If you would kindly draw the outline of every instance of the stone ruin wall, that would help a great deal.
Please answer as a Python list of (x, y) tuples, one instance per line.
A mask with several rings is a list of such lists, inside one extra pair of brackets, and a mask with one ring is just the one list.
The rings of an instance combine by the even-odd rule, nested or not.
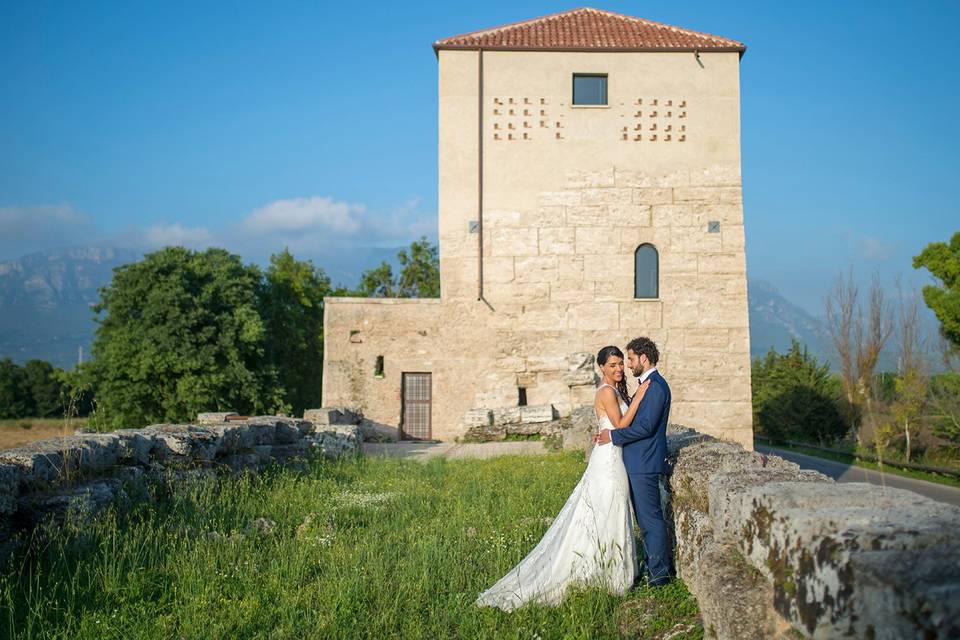
[(304, 419), (268, 416), (231, 420), (237, 414), (221, 413), (200, 414), (196, 425), (159, 424), (140, 429), (123, 429), (108, 433), (87, 433), (35, 442), (18, 448), (0, 451), (0, 564), (21, 541), (21, 536), (46, 518), (90, 518), (111, 505), (124, 506), (150, 495), (147, 487), (199, 473), (233, 472), (248, 469), (260, 469), (272, 462), (290, 464), (312, 455), (335, 457), (358, 453), (362, 435), (356, 419), (344, 420), (341, 412), (323, 409), (307, 411)]
[(698, 601), (707, 638), (738, 640), (797, 637), (890, 639), (960, 637), (960, 509), (910, 492), (862, 483), (840, 483), (775, 456), (749, 452), (735, 444), (681, 431), (668, 438), (675, 465), (670, 481), (672, 517), (676, 540), (675, 553), (678, 574)]

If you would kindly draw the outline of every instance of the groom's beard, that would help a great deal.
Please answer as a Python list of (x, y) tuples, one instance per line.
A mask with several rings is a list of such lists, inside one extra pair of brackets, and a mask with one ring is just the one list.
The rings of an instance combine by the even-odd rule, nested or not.
[(643, 374), (643, 369), (641, 368), (639, 369), (631, 369), (632, 372), (635, 377), (638, 378)]

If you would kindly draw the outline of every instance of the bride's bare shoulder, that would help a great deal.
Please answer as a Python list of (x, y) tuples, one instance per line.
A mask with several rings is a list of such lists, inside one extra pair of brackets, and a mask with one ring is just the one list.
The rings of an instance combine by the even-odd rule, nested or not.
[(616, 395), (614, 389), (608, 385), (606, 385), (599, 388), (596, 393), (596, 399), (601, 402), (605, 400), (611, 399), (616, 400)]

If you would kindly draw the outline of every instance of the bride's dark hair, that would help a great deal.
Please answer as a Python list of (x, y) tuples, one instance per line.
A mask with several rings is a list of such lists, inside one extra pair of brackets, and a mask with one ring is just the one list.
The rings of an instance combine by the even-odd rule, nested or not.
[[(617, 347), (612, 345), (603, 347), (598, 353), (596, 357), (596, 361), (601, 367), (606, 363), (610, 356), (614, 356), (618, 357), (625, 362), (624, 353)], [(626, 375), (619, 382), (618, 380), (616, 387), (623, 400), (629, 404), (630, 401), (626, 381)]]

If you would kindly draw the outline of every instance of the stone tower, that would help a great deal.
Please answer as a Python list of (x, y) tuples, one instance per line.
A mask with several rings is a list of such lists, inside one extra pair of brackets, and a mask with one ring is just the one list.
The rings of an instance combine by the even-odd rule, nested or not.
[(671, 421), (752, 446), (749, 335), (740, 165), (739, 62), (746, 48), (740, 42), (618, 14), (586, 8), (440, 40), (433, 45), (439, 61), (439, 231), (441, 298), (436, 300), (328, 298), (326, 302), (323, 404), (356, 407), (368, 418), (413, 437), (452, 439), (464, 433), (464, 416), (472, 408), (551, 404), (560, 415), (593, 398), (592, 354), (607, 344), (622, 345), (641, 334), (656, 340), (662, 355), (659, 367), (674, 391)]

